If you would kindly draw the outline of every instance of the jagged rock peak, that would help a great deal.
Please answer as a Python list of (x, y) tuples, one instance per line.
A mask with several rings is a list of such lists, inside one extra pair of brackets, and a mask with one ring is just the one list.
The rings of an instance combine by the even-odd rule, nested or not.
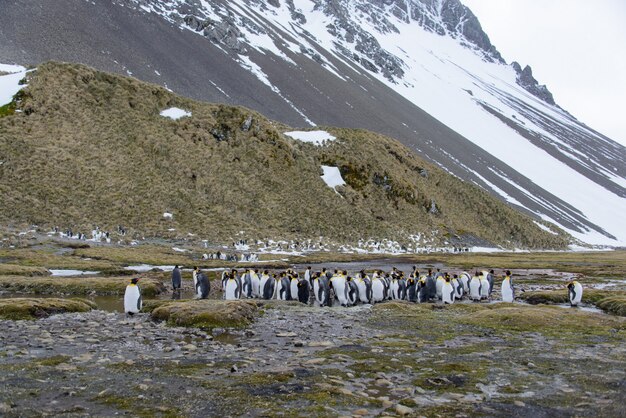
[(545, 85), (539, 85), (538, 81), (534, 78), (531, 67), (527, 65), (522, 69), (521, 65), (518, 62), (514, 61), (510, 64), (517, 74), (517, 83), (526, 90), (535, 96), (552, 105), (556, 105), (552, 94)]

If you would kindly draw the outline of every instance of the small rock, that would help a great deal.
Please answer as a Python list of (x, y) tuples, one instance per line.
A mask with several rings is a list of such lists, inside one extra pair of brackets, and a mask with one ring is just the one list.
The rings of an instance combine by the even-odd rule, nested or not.
[(5, 403), (0, 403), (0, 413), (7, 413), (11, 410), (11, 406), (9, 404)]
[(339, 388), (337, 391), (342, 394), (347, 396), (351, 396), (352, 394), (353, 393), (349, 390), (344, 388)]
[(314, 365), (323, 363), (327, 359), (323, 358), (315, 358), (308, 360), (303, 364), (310, 365)]
[(367, 409), (363, 408), (359, 409), (358, 409), (353, 412), (354, 415), (358, 415), (363, 416), (369, 415), (369, 411)]
[(526, 404), (524, 402), (517, 400), (515, 402), (514, 400), (514, 405), (518, 406), (519, 407), (524, 407)]
[(351, 379), (355, 378), (355, 375), (354, 374), (349, 372), (349, 373), (346, 374), (347, 377)]
[(395, 408), (396, 413), (402, 416), (404, 416), (412, 414), (414, 411), (413, 409), (400, 404), (397, 404)]
[(72, 371), (77, 370), (77, 367), (73, 365), (71, 365), (67, 363), (61, 363), (56, 366), (55, 369), (61, 371)]
[(149, 386), (146, 384), (140, 384), (139, 387), (140, 390), (144, 391), (148, 390)]
[(291, 337), (297, 337), (297, 334), (292, 332), (287, 332), (285, 333), (278, 333), (277, 332), (276, 337), (286, 338)]
[(385, 379), (378, 379), (375, 381), (376, 385), (383, 386), (391, 386), (392, 384), (389, 380)]
[(308, 344), (309, 347), (330, 347), (335, 345), (330, 341), (313, 341)]
[(238, 370), (237, 366), (235, 365), (234, 364), (231, 368), (231, 373), (237, 372)]
[(182, 347), (184, 350), (191, 351), (195, 351), (197, 350), (197, 346), (193, 344), (188, 344)]
[(133, 365), (136, 363), (132, 360), (126, 360), (125, 363), (127, 365)]
[(294, 344), (295, 347), (303, 347), (304, 345), (305, 344), (301, 341), (296, 341)]
[(393, 402), (389, 400), (383, 400), (382, 403), (383, 408), (386, 408), (384, 409), (391, 407), (393, 404)]
[(112, 391), (108, 388), (98, 393), (96, 397), (101, 398), (99, 397), (103, 397), (107, 395)]

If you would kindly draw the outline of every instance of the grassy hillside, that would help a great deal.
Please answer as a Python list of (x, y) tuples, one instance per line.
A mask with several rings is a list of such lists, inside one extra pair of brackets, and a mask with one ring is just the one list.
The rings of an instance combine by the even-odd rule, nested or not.
[[(121, 76), (100, 72), (80, 65), (47, 63), (29, 74), (28, 84), (14, 104), (17, 112), (0, 118), (0, 223), (13, 225), (24, 223), (89, 230), (95, 225), (111, 230), (122, 224), (137, 236), (182, 236), (191, 231), (216, 242), (241, 238), (315, 238), (322, 236), (346, 243), (362, 239), (394, 238), (403, 241), (410, 235), (419, 233), (435, 242), (469, 242), (477, 238), (509, 247), (560, 248), (567, 244), (568, 236), (551, 234), (538, 228), (530, 218), (512, 209), (473, 185), (467, 184), (423, 160), (395, 140), (368, 131), (327, 128), (338, 140), (325, 147), (302, 143), (281, 134), (291, 129), (244, 108), (202, 103), (180, 97), (163, 88)], [(321, 179), (321, 165), (339, 166), (347, 185), (334, 192)], [(192, 112), (192, 116), (175, 121), (158, 115), (162, 110), (175, 106)], [(174, 213), (173, 219), (163, 218), (164, 211)]]

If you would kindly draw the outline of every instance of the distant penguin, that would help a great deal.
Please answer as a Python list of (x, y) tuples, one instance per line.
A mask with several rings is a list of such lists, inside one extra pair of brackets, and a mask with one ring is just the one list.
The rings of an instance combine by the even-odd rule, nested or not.
[(583, 289), (582, 285), (577, 281), (573, 280), (567, 284), (570, 305), (573, 307), (577, 306), (582, 301)]
[(313, 276), (312, 267), (310, 266), (308, 266), (304, 273), (304, 280), (308, 282), (312, 289), (313, 281)]
[(461, 282), (458, 280), (458, 276), (455, 274), (451, 280), (452, 285), (455, 292), (455, 299), (459, 299), (458, 300), (462, 299), (464, 292), (463, 286)]
[(276, 299), (283, 300), (291, 300), (291, 293), (290, 280), (286, 275), (282, 275), (276, 284), (277, 284), (276, 295)]
[(377, 276), (372, 278), (371, 289), (372, 287), (372, 303), (381, 302), (385, 300), (385, 284), (382, 279)]
[(510, 303), (514, 301), (514, 288), (511, 277), (511, 272), (507, 270), (505, 274), (505, 278), (503, 279), (501, 287), (502, 301)]
[(226, 287), (226, 284), (229, 277), (229, 272), (225, 270), (222, 273), (221, 277), (222, 291), (225, 291)]
[(240, 299), (242, 290), (241, 285), (239, 278), (230, 276), (226, 282), (224, 296), (224, 300), (235, 300)]
[(182, 279), (181, 272), (178, 265), (176, 265), (172, 272), (172, 284), (173, 290), (177, 290), (181, 288), (182, 283)]
[(308, 304), (309, 302), (310, 295), (309, 286), (309, 281), (307, 280), (302, 280), (297, 282), (297, 295), (298, 301), (304, 304)]
[(470, 298), (474, 301), (480, 301), (481, 297), (481, 289), (482, 285), (481, 280), (477, 273), (473, 276), (469, 282), (469, 290)]
[(400, 290), (399, 279), (395, 277), (391, 279), (390, 288), (391, 295), (391, 299), (395, 300), (399, 300), (400, 298)]
[(481, 281), (481, 289), (480, 291), (481, 299), (489, 299), (490, 295), (490, 285), (488, 280), (484, 272), (479, 272), (478, 275)]
[(206, 299), (210, 292), (210, 282), (206, 274), (200, 271), (197, 275), (196, 293), (198, 297), (202, 299)]
[(261, 277), (262, 295), (263, 299), (267, 300), (272, 299), (275, 292), (275, 277), (270, 277), (268, 271), (265, 271)]
[(126, 314), (131, 316), (140, 311), (142, 307), (142, 300), (140, 287), (137, 284), (140, 278), (133, 278), (126, 288), (124, 298), (124, 309)]
[(444, 304), (453, 304), (455, 299), (455, 291), (451, 282), (449, 275), (446, 274), (442, 288), (442, 300)]

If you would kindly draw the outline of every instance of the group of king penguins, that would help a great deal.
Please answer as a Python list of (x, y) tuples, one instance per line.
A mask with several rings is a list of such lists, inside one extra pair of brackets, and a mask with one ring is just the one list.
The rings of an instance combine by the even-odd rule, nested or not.
[[(439, 270), (435, 273), (430, 269), (427, 274), (421, 275), (415, 266), (408, 278), (405, 273), (394, 267), (389, 274), (377, 269), (371, 276), (362, 271), (352, 276), (345, 271), (336, 270), (332, 272), (324, 268), (314, 273), (309, 266), (302, 275), (291, 269), (278, 273), (271, 274), (267, 269), (260, 274), (258, 270), (248, 269), (241, 274), (234, 270), (222, 272), (221, 282), (225, 300), (232, 300), (246, 298), (289, 300), (296, 300), (306, 304), (315, 303), (320, 306), (332, 306), (335, 302), (342, 306), (352, 306), (359, 303), (370, 304), (391, 300), (404, 300), (421, 303), (440, 300), (448, 305), (467, 296), (471, 300), (477, 301), (490, 299), (494, 284), (494, 272), (478, 271), (472, 276), (466, 272), (452, 276)], [(502, 301), (514, 302), (514, 289), (510, 271), (506, 271), (502, 284)]]
[[(495, 278), (494, 270), (486, 271), (476, 271), (473, 276), (466, 272), (454, 275), (429, 269), (427, 274), (421, 275), (415, 266), (408, 278), (395, 267), (388, 274), (379, 269), (370, 276), (362, 270), (352, 277), (347, 272), (337, 270), (331, 272), (325, 268), (315, 273), (309, 266), (302, 276), (292, 269), (272, 274), (266, 269), (260, 274), (258, 269), (247, 269), (241, 274), (235, 269), (222, 272), (221, 280), (224, 300), (235, 300), (245, 298), (288, 300), (296, 300), (305, 304), (316, 304), (320, 306), (333, 306), (335, 302), (344, 307), (352, 306), (359, 303), (370, 304), (391, 300), (405, 300), (411, 302), (421, 303), (441, 301), (445, 304), (451, 304), (466, 297), (472, 301), (478, 302), (491, 299)], [(142, 307), (141, 291), (138, 285), (139, 278), (133, 278), (126, 289), (124, 297), (124, 310), (129, 316), (138, 313)], [(211, 286), (208, 277), (195, 266), (192, 275), (196, 297), (204, 299), (208, 297)], [(511, 272), (507, 269), (501, 283), (501, 296), (503, 302), (514, 302), (515, 294)], [(567, 284), (569, 298), (571, 306), (577, 306), (582, 300), (582, 285), (574, 280)], [(179, 266), (175, 266), (172, 275), (172, 285), (174, 292), (181, 291), (182, 276)]]

